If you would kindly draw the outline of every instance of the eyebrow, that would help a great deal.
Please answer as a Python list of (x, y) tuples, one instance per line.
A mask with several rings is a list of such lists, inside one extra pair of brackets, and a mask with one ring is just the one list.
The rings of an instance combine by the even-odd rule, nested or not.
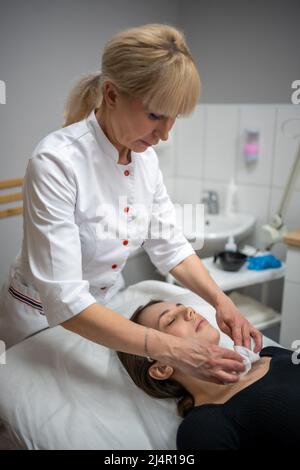
[[(157, 328), (158, 330), (160, 320), (162, 316), (169, 312), (171, 310), (167, 309), (162, 312), (160, 314), (157, 321)], [(184, 304), (178, 303), (177, 302), (176, 306), (179, 306)]]

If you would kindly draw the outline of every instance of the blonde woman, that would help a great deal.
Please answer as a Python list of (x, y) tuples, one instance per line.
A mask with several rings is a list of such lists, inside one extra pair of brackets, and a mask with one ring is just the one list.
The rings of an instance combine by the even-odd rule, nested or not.
[[(237, 310), (231, 301), (211, 279), (191, 246), (175, 226), (173, 207), (164, 185), (157, 157), (151, 145), (168, 139), (168, 135), (177, 117), (191, 114), (198, 100), (200, 91), (200, 79), (192, 57), (182, 33), (170, 25), (150, 24), (120, 32), (107, 43), (102, 56), (101, 72), (83, 77), (71, 92), (66, 106), (64, 127), (46, 137), (38, 144), (28, 164), (24, 186), (24, 233), (22, 249), (11, 269), (9, 283), (2, 289), (0, 324), (1, 338), (10, 346), (45, 328), (60, 325), (90, 340), (116, 350), (152, 357), (173, 364), (195, 376), (211, 382), (237, 381), (236, 372), (243, 370), (242, 358), (237, 354), (208, 343), (177, 338), (154, 330), (145, 335), (145, 328), (122, 317), (106, 305), (124, 285), (122, 271), (130, 254), (142, 245), (161, 272), (170, 273), (184, 285), (214, 306), (220, 328), (231, 336), (237, 344), (250, 345), (250, 337), (255, 338), (257, 351), (261, 348), (261, 336)], [(172, 229), (172, 237), (147, 237), (147, 229), (158, 224)]]

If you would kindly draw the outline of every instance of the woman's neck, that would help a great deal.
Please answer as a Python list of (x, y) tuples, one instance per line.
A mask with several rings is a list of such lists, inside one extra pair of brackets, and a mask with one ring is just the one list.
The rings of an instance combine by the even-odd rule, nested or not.
[(119, 158), (118, 163), (125, 165), (131, 162), (131, 150), (126, 147), (121, 145), (114, 136), (113, 130), (110, 121), (108, 114), (103, 106), (97, 109), (95, 115), (99, 125), (110, 142), (116, 148), (119, 153)]
[(252, 367), (248, 373), (240, 377), (239, 381), (235, 383), (225, 384), (217, 384), (205, 381), (189, 376), (183, 375), (177, 378), (177, 379), (186, 389), (193, 396), (195, 405), (196, 406), (215, 403), (224, 403), (237, 393), (252, 383), (256, 382), (268, 372), (271, 358), (269, 357), (263, 357), (253, 364)]

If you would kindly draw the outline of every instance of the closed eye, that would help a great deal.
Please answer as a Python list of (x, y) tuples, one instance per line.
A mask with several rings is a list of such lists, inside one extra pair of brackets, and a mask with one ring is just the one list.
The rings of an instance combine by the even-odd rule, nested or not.
[(158, 115), (153, 113), (149, 113), (148, 115), (149, 119), (154, 120), (158, 120), (162, 117)]
[[(167, 309), (165, 310), (159, 314), (159, 316), (157, 320), (157, 329), (159, 329), (159, 324), (162, 317), (168, 313), (170, 313), (170, 311), (171, 310)], [(177, 303), (176, 306), (176, 307), (181, 306), (183, 305), (181, 303)], [(166, 318), (168, 318), (167, 316)], [(167, 325), (168, 327), (168, 324)]]
[(168, 325), (166, 326), (169, 326), (175, 322), (175, 318), (174, 318), (166, 324)]

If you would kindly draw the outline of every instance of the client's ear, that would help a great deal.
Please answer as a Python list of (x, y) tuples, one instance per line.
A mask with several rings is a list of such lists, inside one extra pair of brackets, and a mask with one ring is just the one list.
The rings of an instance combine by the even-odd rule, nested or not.
[(170, 378), (173, 374), (174, 370), (171, 366), (158, 363), (155, 363), (149, 368), (148, 372), (150, 376), (154, 379), (159, 380), (165, 380)]

